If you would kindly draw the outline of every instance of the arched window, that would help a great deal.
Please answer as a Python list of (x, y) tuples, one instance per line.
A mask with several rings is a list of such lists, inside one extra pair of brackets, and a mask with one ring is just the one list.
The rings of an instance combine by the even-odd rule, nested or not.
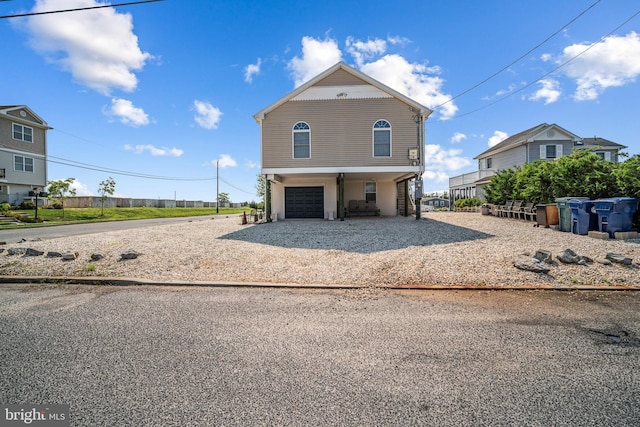
[(310, 158), (310, 126), (305, 122), (297, 122), (293, 127), (293, 137), (292, 135), (293, 143), (293, 159), (304, 158)]
[(373, 128), (373, 157), (391, 157), (391, 126), (389, 122), (385, 120), (379, 120), (374, 123)]

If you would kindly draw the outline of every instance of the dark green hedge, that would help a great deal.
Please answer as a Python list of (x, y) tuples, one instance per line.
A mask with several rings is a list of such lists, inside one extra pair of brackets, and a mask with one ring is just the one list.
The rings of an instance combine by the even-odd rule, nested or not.
[(502, 204), (507, 200), (519, 200), (536, 203), (553, 203), (557, 197), (588, 197), (592, 199), (607, 197), (640, 197), (640, 158), (637, 154), (623, 162), (617, 163), (602, 160), (592, 149), (577, 149), (570, 155), (561, 157), (552, 162), (540, 160), (516, 168), (503, 170), (494, 175), (485, 188), (485, 198), (488, 203)]

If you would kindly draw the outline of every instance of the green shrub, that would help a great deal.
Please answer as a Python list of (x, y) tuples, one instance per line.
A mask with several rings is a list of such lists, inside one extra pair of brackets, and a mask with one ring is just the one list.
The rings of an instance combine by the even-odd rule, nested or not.
[(0, 212), (8, 212), (11, 208), (10, 204), (6, 202), (4, 202), (0, 204)]
[(503, 204), (508, 200), (520, 200), (533, 203), (553, 203), (558, 197), (588, 197), (592, 199), (621, 196), (640, 197), (640, 157), (635, 156), (620, 164), (603, 160), (591, 149), (575, 149), (571, 155), (561, 157), (553, 161), (538, 160), (522, 166), (500, 171), (492, 177), (490, 183), (484, 188), (486, 202), (494, 204)]
[(454, 205), (456, 208), (471, 207), (479, 206), (483, 203), (482, 202), (479, 198), (475, 197), (471, 197), (473, 198), (459, 199), (455, 200)]
[(31, 201), (23, 201), (20, 205), (20, 209), (28, 210), (32, 210), (35, 209), (35, 203)]

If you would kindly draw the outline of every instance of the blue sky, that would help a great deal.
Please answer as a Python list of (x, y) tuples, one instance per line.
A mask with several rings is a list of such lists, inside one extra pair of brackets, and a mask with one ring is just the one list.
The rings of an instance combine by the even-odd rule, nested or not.
[[(155, 3), (0, 20), (2, 47), (0, 105), (28, 105), (55, 129), (49, 132), (49, 180), (76, 178), (77, 195), (97, 194), (99, 182), (113, 176), (119, 196), (215, 201), (216, 160), (219, 165), (220, 191), (229, 193), (233, 202), (257, 200), (255, 185), (260, 163), (260, 132), (252, 115), (341, 60), (435, 110), (427, 122), (425, 192), (440, 191), (448, 188), (448, 177), (478, 169), (473, 157), (504, 138), (541, 123), (555, 123), (582, 137), (599, 136), (627, 146), (629, 155), (640, 153), (640, 82), (640, 14), (640, 4), (632, 0), (515, 1), (511, 0), (398, 2), (366, 1), (243, 1), (167, 0)], [(12, 0), (0, 2), (0, 15), (84, 7), (107, 3), (90, 0)]]

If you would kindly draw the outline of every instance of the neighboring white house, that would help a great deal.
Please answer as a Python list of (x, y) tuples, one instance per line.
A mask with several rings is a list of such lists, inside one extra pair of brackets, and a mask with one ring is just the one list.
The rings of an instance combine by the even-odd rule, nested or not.
[(583, 138), (555, 124), (549, 124), (543, 123), (508, 138), (475, 157), (478, 161), (478, 170), (449, 178), (449, 196), (451, 201), (462, 198), (477, 197), (483, 198), (484, 194), (483, 187), (490, 182), (492, 176), (501, 170), (523, 165), (540, 159), (547, 160), (554, 160), (565, 155), (570, 155), (575, 148), (593, 148), (597, 154), (605, 160), (617, 162), (619, 151), (628, 147), (599, 137)]
[(47, 182), (47, 166), (46, 162), (47, 148), (47, 132), (50, 128), (45, 121), (24, 104), (17, 106), (0, 106), (0, 202), (7, 202), (13, 205), (18, 205), (26, 200), (35, 201), (34, 192), (43, 192)]
[(359, 213), (377, 212), (381, 215), (408, 215), (411, 209), (409, 205), (409, 182), (420, 177), (424, 171), (424, 122), (432, 111), (341, 61), (253, 116), (261, 128), (261, 172), (266, 178), (266, 212), (268, 217), (291, 218), (343, 218), (352, 211)]

